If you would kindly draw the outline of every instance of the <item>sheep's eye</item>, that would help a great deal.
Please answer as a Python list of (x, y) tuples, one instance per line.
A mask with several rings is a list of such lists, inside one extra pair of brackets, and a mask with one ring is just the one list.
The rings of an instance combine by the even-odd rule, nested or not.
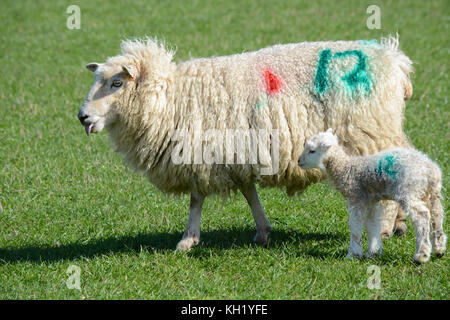
[(310, 150), (309, 153), (311, 153), (311, 154), (316, 152), (314, 151), (316, 150)]
[(122, 81), (118, 80), (114, 80), (112, 83), (112, 87), (120, 87), (122, 85)]

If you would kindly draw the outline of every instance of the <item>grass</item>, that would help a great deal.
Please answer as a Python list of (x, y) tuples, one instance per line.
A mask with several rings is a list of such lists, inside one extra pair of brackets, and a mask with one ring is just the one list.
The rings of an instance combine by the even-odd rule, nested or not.
[[(448, 1), (350, 1), (340, 2), (318, 1), (131, 1), (127, 4), (98, 1), (17, 1), (7, 0), (0, 11), (0, 60), (3, 70), (0, 80), (0, 299), (365, 299), (449, 299), (449, 258), (433, 259), (426, 265), (417, 266), (411, 261), (416, 245), (411, 223), (406, 238), (393, 238), (384, 242), (385, 255), (375, 260), (345, 261), (349, 233), (346, 223), (347, 215), (342, 197), (327, 184), (311, 186), (302, 197), (289, 198), (280, 190), (260, 190), (260, 196), (275, 230), (267, 247), (258, 247), (252, 243), (255, 227), (245, 200), (237, 195), (226, 201), (208, 198), (204, 207), (201, 244), (186, 254), (173, 251), (187, 221), (188, 196), (176, 198), (164, 195), (143, 178), (123, 167), (121, 157), (114, 153), (105, 133), (87, 138), (75, 116), (92, 83), (92, 74), (84, 69), (84, 64), (118, 54), (121, 39), (154, 34), (177, 46), (177, 61), (194, 56), (222, 55), (251, 50), (278, 43), (347, 39), (371, 39), (399, 32), (402, 50), (415, 62), (414, 95), (407, 103), (405, 129), (415, 146), (437, 161), (444, 173), (444, 206), (449, 207), (449, 151), (448, 64), (450, 7)], [(381, 30), (369, 30), (366, 26), (366, 7), (376, 3), (381, 9)], [(66, 7), (77, 3), (81, 9), (81, 30), (68, 30)], [(72, 264), (81, 269), (81, 291), (66, 288), (67, 269)], [(381, 271), (381, 289), (369, 290), (367, 284), (369, 265), (377, 265)]]

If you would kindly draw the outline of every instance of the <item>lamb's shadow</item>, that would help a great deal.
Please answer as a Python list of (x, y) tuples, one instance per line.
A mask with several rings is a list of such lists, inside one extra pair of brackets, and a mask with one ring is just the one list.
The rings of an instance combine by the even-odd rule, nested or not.
[[(72, 260), (83, 258), (92, 258), (98, 256), (123, 252), (138, 253), (142, 250), (149, 252), (155, 252), (174, 251), (176, 245), (181, 238), (182, 232), (162, 232), (160, 233), (148, 233), (99, 239), (86, 243), (81, 241), (52, 247), (31, 246), (16, 248), (0, 248), (0, 263), (35, 262), (35, 263)], [(322, 249), (330, 246), (335, 247), (345, 241), (345, 235), (334, 233), (304, 233), (294, 230), (274, 230), (270, 236), (270, 240), (267, 248), (276, 250), (284, 245), (294, 246), (298, 247), (299, 255), (306, 255), (318, 257), (325, 257), (331, 255), (328, 251)], [(246, 247), (254, 245), (252, 240), (256, 230), (248, 227), (223, 230), (215, 230), (202, 232), (202, 239), (198, 249), (191, 251), (193, 256), (198, 257), (205, 254), (204, 248), (213, 248), (218, 252), (239, 247)], [(339, 257), (345, 254), (344, 250), (340, 250), (332, 255)], [(310, 242), (315, 244), (312, 248), (308, 246)]]

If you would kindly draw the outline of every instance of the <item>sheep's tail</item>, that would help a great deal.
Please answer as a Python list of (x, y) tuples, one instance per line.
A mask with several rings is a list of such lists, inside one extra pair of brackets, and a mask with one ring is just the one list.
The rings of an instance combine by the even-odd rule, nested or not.
[(443, 227), (444, 212), (441, 200), (441, 190), (442, 186), (441, 173), (437, 167), (433, 169), (433, 180), (430, 187), (430, 208), (432, 236), (432, 244), (435, 254), (439, 257), (443, 256), (446, 249), (447, 236), (444, 234)]
[(395, 37), (391, 36), (381, 39), (380, 44), (385, 47), (391, 50), (393, 55), (395, 55), (398, 66), (400, 70), (403, 74), (403, 78), (404, 98), (406, 100), (410, 99), (413, 93), (413, 89), (412, 84), (410, 79), (410, 75), (413, 71), (412, 61), (399, 49), (399, 34), (397, 33)]

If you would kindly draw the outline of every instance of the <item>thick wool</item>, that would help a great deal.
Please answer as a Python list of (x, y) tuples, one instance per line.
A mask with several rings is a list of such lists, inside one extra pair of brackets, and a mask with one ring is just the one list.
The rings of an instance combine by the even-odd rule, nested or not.
[[(442, 256), (445, 251), (447, 238), (443, 231), (443, 220), (444, 212), (440, 201), (442, 183), (441, 172), (438, 166), (425, 155), (415, 149), (396, 148), (380, 152), (370, 156), (348, 156), (338, 144), (338, 139), (330, 129), (326, 132), (320, 133), (308, 140), (304, 151), (299, 158), (299, 165), (306, 169), (311, 168), (319, 168), (323, 170), (342, 194), (347, 200), (350, 213), (349, 223), (351, 231), (351, 238), (349, 252), (349, 256), (362, 256), (361, 242), (362, 228), (366, 227), (369, 239), (368, 256), (382, 252), (382, 248), (379, 230), (380, 218), (376, 213), (375, 207), (380, 200), (393, 200), (399, 203), (403, 209), (411, 218), (416, 230), (417, 249), (414, 258), (417, 262), (428, 262), (432, 246), (437, 256)], [(429, 239), (430, 221), (432, 228), (432, 245)]]
[[(95, 82), (79, 114), (80, 121), (85, 125), (87, 133), (98, 132), (106, 127), (117, 150), (124, 155), (127, 163), (141, 172), (162, 191), (174, 194), (191, 193), (191, 220), (195, 222), (195, 228), (187, 227), (187, 232), (199, 233), (199, 217), (204, 197), (211, 194), (227, 195), (232, 190), (240, 189), (249, 202), (258, 228), (257, 238), (264, 242), (271, 227), (259, 201), (254, 186), (286, 188), (288, 195), (302, 192), (309, 184), (320, 181), (324, 176), (320, 170), (303, 170), (297, 166), (297, 160), (307, 139), (328, 127), (334, 127), (348, 154), (367, 154), (398, 146), (408, 146), (408, 141), (402, 129), (405, 100), (411, 96), (413, 90), (408, 76), (412, 70), (411, 61), (398, 48), (398, 39), (389, 38), (377, 43), (362, 41), (313, 42), (272, 46), (258, 51), (219, 57), (194, 59), (176, 64), (173, 60), (175, 54), (161, 42), (149, 39), (122, 42), (122, 54), (108, 59), (104, 64), (89, 64), (87, 68), (95, 72)], [(180, 147), (179, 133), (183, 131), (183, 139), (193, 141), (198, 130), (204, 133), (211, 129), (224, 133), (228, 130), (264, 130), (268, 133), (277, 132), (279, 137), (266, 140), (266, 150), (275, 145), (279, 146), (276, 160), (270, 152), (263, 152), (256, 163), (237, 164), (238, 153), (233, 164), (195, 162), (195, 144)], [(214, 149), (221, 143), (224, 150), (226, 142), (210, 139), (202, 144), (203, 151)], [(173, 162), (173, 156), (181, 150), (191, 158), (181, 164)], [(278, 160), (276, 174), (268, 175), (263, 172), (272, 161)], [(384, 216), (396, 217), (397, 208), (391, 205)], [(113, 81), (120, 82), (116, 88)]]

